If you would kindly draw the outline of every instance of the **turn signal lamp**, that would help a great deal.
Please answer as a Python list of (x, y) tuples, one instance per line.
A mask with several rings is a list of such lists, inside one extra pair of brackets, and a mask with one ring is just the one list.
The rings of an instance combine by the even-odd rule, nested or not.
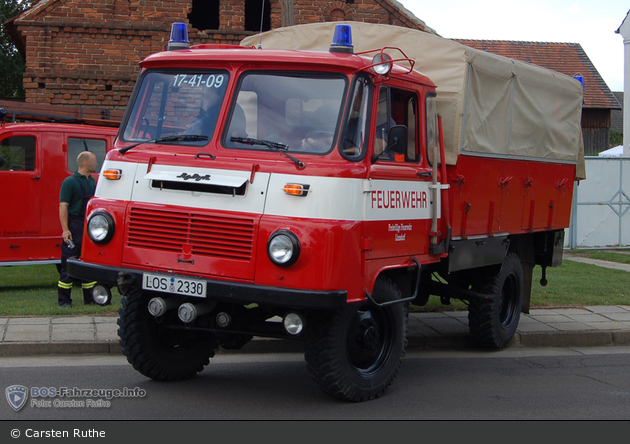
[(286, 184), (284, 187), (284, 192), (289, 195), (298, 196), (305, 196), (308, 194), (310, 187), (309, 185), (299, 184)]
[(168, 43), (168, 50), (188, 49), (190, 45), (188, 38), (188, 33), (186, 24), (181, 22), (174, 22), (172, 25), (170, 39)]
[(330, 52), (343, 53), (353, 54), (353, 49), (351, 27), (351, 25), (339, 24), (336, 25), (332, 43), (329, 50)]
[(105, 178), (109, 180), (118, 180), (120, 179), (122, 175), (122, 171), (118, 169), (112, 169), (110, 170), (106, 170), (102, 171), (101, 175)]

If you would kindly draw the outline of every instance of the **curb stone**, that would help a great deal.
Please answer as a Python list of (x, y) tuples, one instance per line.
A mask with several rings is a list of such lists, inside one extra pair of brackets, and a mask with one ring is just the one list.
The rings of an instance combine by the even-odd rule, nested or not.
[[(516, 333), (507, 348), (559, 348), (582, 347), (619, 346), (630, 345), (630, 331), (588, 331), (586, 332), (550, 332)], [(0, 357), (18, 357), (56, 355), (123, 355), (121, 346), (118, 342), (108, 341), (101, 342), (11, 343), (0, 344)], [(255, 338), (240, 350), (229, 350), (219, 349), (217, 355), (240, 354), (297, 353), (304, 353), (304, 346), (301, 341), (277, 339)], [(430, 337), (409, 337), (407, 351), (476, 349), (467, 335), (447, 335)]]

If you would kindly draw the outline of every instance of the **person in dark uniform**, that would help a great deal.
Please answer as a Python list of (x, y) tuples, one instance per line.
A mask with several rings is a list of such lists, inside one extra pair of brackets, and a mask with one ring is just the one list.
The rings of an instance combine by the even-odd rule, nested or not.
[[(85, 213), (88, 201), (94, 195), (96, 183), (91, 174), (96, 172), (97, 164), (96, 156), (91, 151), (82, 151), (77, 158), (78, 170), (62, 182), (60, 192), (59, 216), (63, 232), (61, 263), (59, 267), (60, 278), (58, 284), (58, 304), (63, 307), (68, 307), (72, 306), (71, 292), (74, 279), (66, 273), (66, 263), (68, 258), (74, 256), (79, 257), (81, 252)], [(93, 304), (92, 289), (97, 282), (82, 282), (84, 304)]]

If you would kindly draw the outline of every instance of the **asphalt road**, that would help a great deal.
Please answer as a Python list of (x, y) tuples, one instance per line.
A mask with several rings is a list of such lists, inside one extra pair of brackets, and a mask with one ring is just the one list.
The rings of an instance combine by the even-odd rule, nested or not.
[[(409, 354), (397, 379), (384, 397), (370, 402), (355, 404), (333, 400), (319, 391), (311, 381), (302, 356), (289, 354), (255, 355), (224, 355), (214, 358), (206, 369), (193, 380), (174, 383), (153, 382), (138, 373), (121, 357), (66, 357), (6, 358), (0, 361), (3, 386), (20, 385), (31, 388), (126, 390), (139, 392), (144, 397), (108, 399), (104, 396), (29, 397), (23, 408), (15, 412), (5, 400), (0, 407), (0, 420), (268, 420), (598, 420), (630, 420), (630, 347), (611, 347), (571, 349), (509, 349), (494, 353), (478, 352), (426, 352)], [(92, 401), (89, 407), (77, 401)]]

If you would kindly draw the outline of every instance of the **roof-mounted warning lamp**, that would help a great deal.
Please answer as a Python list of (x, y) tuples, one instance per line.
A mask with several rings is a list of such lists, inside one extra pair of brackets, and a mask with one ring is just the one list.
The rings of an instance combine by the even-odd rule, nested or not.
[(188, 37), (187, 27), (185, 23), (177, 22), (172, 23), (171, 34), (170, 39), (168, 43), (168, 50), (188, 49), (190, 45)]
[(573, 75), (573, 78), (580, 82), (582, 86), (583, 90), (585, 90), (585, 86), (584, 79), (583, 75), (581, 73), (577, 73)]
[[(581, 83), (583, 91), (584, 94), (585, 90), (585, 84), (584, 77), (581, 73), (577, 73), (573, 75), (573, 78)], [(583, 105), (584, 103), (584, 96), (583, 98)]]
[(335, 53), (344, 53), (353, 54), (352, 34), (350, 25), (339, 24), (336, 25), (332, 43), (331, 44), (329, 51)]

